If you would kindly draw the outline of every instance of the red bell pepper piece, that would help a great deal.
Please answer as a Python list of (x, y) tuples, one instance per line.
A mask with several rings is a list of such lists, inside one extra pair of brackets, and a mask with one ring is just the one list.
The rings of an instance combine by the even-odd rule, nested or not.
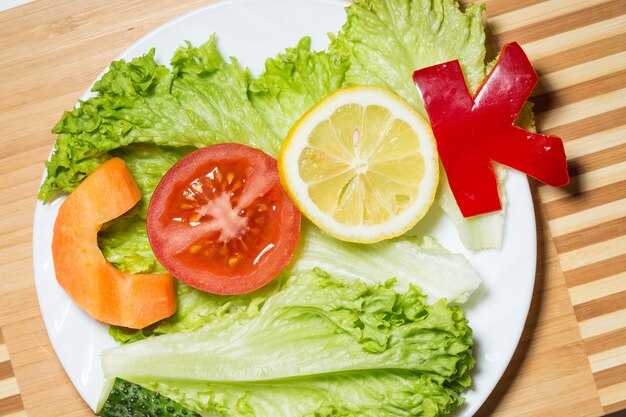
[(459, 62), (453, 61), (414, 71), (413, 79), (420, 93), (436, 139), (439, 153), (452, 191), (462, 213), (466, 217), (487, 213), (501, 209), (496, 176), (491, 161), (495, 161), (528, 174), (542, 182), (554, 186), (562, 186), (569, 182), (564, 149), (561, 139), (555, 136), (532, 133), (513, 125), (521, 109), (539, 79), (526, 55), (516, 42), (505, 45), (497, 63), (473, 99), (467, 88)]

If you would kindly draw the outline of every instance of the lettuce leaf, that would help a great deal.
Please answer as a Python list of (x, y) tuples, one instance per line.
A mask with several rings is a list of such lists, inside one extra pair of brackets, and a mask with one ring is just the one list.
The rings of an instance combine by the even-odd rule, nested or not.
[[(154, 61), (154, 51), (128, 62), (118, 61), (112, 63), (109, 70), (94, 86), (97, 96), (80, 103), (79, 107), (65, 113), (52, 131), (59, 134), (51, 160), (47, 164), (47, 176), (38, 196), (47, 202), (61, 191), (70, 192), (90, 172), (111, 156), (111, 150), (139, 142), (175, 147), (189, 146), (200, 147), (219, 142), (241, 142), (261, 149), (274, 156), (289, 129), (304, 112), (329, 93), (342, 86), (358, 84), (376, 84), (386, 86), (406, 99), (424, 114), (423, 109), (411, 78), (414, 69), (452, 59), (459, 59), (470, 88), (475, 89), (484, 77), (485, 34), (482, 25), (482, 6), (471, 6), (463, 13), (454, 0), (362, 0), (347, 7), (347, 21), (340, 32), (333, 36), (329, 51), (311, 52), (309, 38), (303, 38), (295, 47), (267, 60), (265, 72), (255, 80), (233, 59), (228, 62), (219, 54), (214, 36), (198, 48), (188, 44), (177, 51), (172, 60), (172, 71)], [(444, 180), (436, 200), (455, 224), (465, 244), (472, 249), (498, 247), (502, 236), (503, 213), (492, 214), (476, 219), (463, 219)], [(141, 226), (138, 221), (129, 228), (139, 230)]]
[[(225, 297), (204, 293), (181, 283), (177, 284), (178, 311), (170, 318), (138, 331), (112, 326), (109, 333), (124, 345), (103, 354), (106, 375), (124, 377), (151, 387), (207, 415), (318, 416), (441, 415), (462, 403), (461, 393), (470, 383), (469, 371), (473, 367), (471, 331), (459, 306), (448, 304), (448, 300), (463, 302), (479, 282), (465, 259), (449, 253), (430, 238), (403, 237), (367, 247), (335, 241), (311, 226), (304, 225), (302, 246), (288, 269), (269, 285), (250, 294)], [(348, 22), (333, 40), (329, 51), (312, 52), (308, 37), (266, 63), (266, 72), (255, 80), (235, 59), (223, 60), (214, 37), (198, 48), (188, 44), (176, 50), (170, 69), (154, 61), (154, 51), (134, 60), (113, 62), (108, 72), (93, 86), (97, 95), (64, 115), (53, 131), (59, 135), (39, 197), (48, 201), (62, 191), (71, 192), (86, 175), (113, 155), (124, 158), (143, 192), (143, 200), (125, 216), (104, 226), (98, 240), (105, 256), (119, 268), (133, 272), (153, 272), (162, 270), (150, 249), (145, 230), (146, 206), (157, 182), (172, 164), (193, 148), (229, 141), (255, 146), (274, 156), (292, 124), (315, 103), (342, 85), (383, 84), (419, 107), (409, 74), (420, 65), (460, 58), (470, 86), (483, 78), (484, 35), (480, 23), (481, 7), (473, 7), (464, 15), (452, 1), (365, 0), (348, 7)], [(401, 73), (411, 66), (406, 81)]]
[[(59, 136), (40, 195), (46, 201), (61, 191), (71, 191), (85, 175), (111, 156), (120, 156), (126, 161), (143, 193), (143, 201), (126, 215), (106, 225), (99, 235), (99, 243), (107, 259), (121, 269), (136, 273), (162, 272), (149, 246), (145, 229), (145, 212), (152, 192), (162, 176), (181, 156), (198, 146), (225, 141), (241, 141), (274, 154), (291, 124), (320, 99), (342, 85), (358, 78), (354, 58), (338, 52), (312, 52), (309, 38), (303, 38), (298, 45), (267, 61), (265, 73), (255, 80), (235, 60), (225, 61), (218, 52), (214, 36), (208, 42), (196, 48), (188, 44), (178, 49), (172, 60), (172, 71), (154, 61), (154, 51), (128, 62), (116, 61), (93, 89), (99, 94), (64, 115), (55, 128)], [(433, 299), (444, 297), (457, 302), (464, 302), (478, 283), (478, 279), (466, 262), (458, 256), (452, 256), (430, 239), (404, 238), (367, 248), (339, 242), (326, 237), (314, 228), (302, 235), (304, 248), (296, 258), (293, 273), (320, 266), (334, 273), (376, 281), (382, 278), (398, 277), (396, 288), (418, 285)], [(268, 291), (253, 297), (215, 297), (178, 284), (179, 313), (167, 320), (140, 331), (111, 327), (111, 333), (119, 342), (131, 342), (153, 335), (193, 330), (226, 315), (238, 316), (240, 311), (263, 301), (273, 291)], [(381, 13), (378, 23), (392, 32), (404, 24), (389, 12), (391, 6), (415, 14), (425, 3), (405, 3), (397, 0), (385, 3), (367, 2), (349, 7), (349, 15), (353, 15), (333, 44), (347, 46), (350, 32), (356, 34), (362, 8)], [(467, 23), (450, 4), (435, 2), (429, 20), (441, 13)], [(374, 259), (386, 268), (379, 277), (372, 275)], [(341, 259), (350, 260), (351, 268), (338, 261), (334, 253), (343, 253)]]
[(172, 83), (171, 94), (178, 99), (183, 111), (198, 125), (203, 133), (203, 140), (188, 144), (201, 147), (217, 143), (230, 142), (242, 143), (262, 150), (272, 156), (277, 156), (281, 142), (253, 107), (247, 95), (250, 78), (249, 72), (242, 69), (234, 57), (229, 62), (225, 61), (217, 49), (215, 34), (207, 42), (197, 48), (188, 43), (186, 47), (178, 48), (171, 61), (175, 77)]
[(439, 63), (459, 59), (467, 83), (472, 91), (478, 88), (485, 76), (485, 33), (482, 23), (483, 5), (472, 5), (462, 12), (455, 0), (362, 0), (352, 3), (347, 9), (347, 20), (339, 33), (333, 36), (329, 49), (332, 54), (349, 58), (350, 67), (346, 74), (345, 85), (377, 85), (386, 87), (401, 96), (411, 104), (426, 118), (426, 114), (412, 79), (412, 75), (415, 70)]
[[(473, 367), (471, 331), (459, 306), (449, 306), (444, 298), (431, 306), (418, 289), (412, 286), (404, 293), (394, 292), (392, 280), (383, 284), (369, 285), (359, 280), (335, 278), (320, 269), (289, 277), (278, 291), (267, 298), (256, 314), (243, 316), (195, 331), (158, 336), (103, 352), (103, 367), (106, 377), (119, 377), (151, 387), (193, 409), (225, 415), (239, 415), (242, 407), (258, 416), (312, 415), (321, 409), (342, 411), (346, 415), (359, 415), (362, 410), (372, 406), (372, 416), (378, 407), (403, 409), (406, 415), (423, 404), (438, 410), (423, 415), (434, 415), (460, 403), (459, 393), (470, 384), (469, 370)], [(295, 387), (311, 393), (310, 401), (299, 401), (300, 396), (290, 397)], [(269, 393), (275, 390), (280, 401), (269, 404)], [(360, 390), (371, 391), (361, 398)], [(372, 404), (376, 398), (382, 403), (378, 406)]]
[(96, 96), (79, 103), (78, 107), (64, 113), (61, 119), (52, 130), (58, 135), (53, 154), (47, 164), (47, 175), (38, 196), (47, 202), (60, 192), (71, 192), (86, 175), (110, 157), (111, 150), (137, 142), (152, 143), (170, 146), (178, 146), (189, 145), (189, 138), (197, 138), (201, 131), (180, 109), (179, 103), (169, 92), (174, 75), (165, 67), (157, 64), (154, 60), (154, 49), (147, 54), (129, 61), (116, 61), (111, 64), (109, 70), (94, 86), (92, 91), (97, 92)]
[(85, 176), (109, 158), (112, 150), (135, 143), (148, 143), (171, 147), (201, 147), (223, 142), (237, 142), (257, 147), (275, 156), (281, 143), (255, 110), (247, 97), (249, 73), (243, 70), (234, 59), (229, 63), (225, 62), (217, 50), (215, 38), (211, 39), (197, 49), (189, 45), (178, 49), (172, 60), (173, 71), (154, 61), (154, 48), (147, 54), (127, 62), (123, 60), (113, 62), (108, 70), (92, 89), (98, 95), (80, 103), (78, 107), (65, 113), (53, 129), (58, 136), (50, 161), (46, 163), (47, 175), (38, 196), (46, 202), (61, 192), (71, 192)]
[(141, 381), (142, 385), (168, 396), (190, 409), (219, 416), (240, 417), (326, 417), (435, 416), (447, 414), (464, 401), (455, 390), (435, 382), (427, 376), (410, 372), (394, 370), (369, 370), (371, 371), (320, 375), (303, 378), (291, 378), (287, 380), (275, 380), (264, 382), (245, 382), (233, 383), (176, 381), (176, 384)]
[(249, 96), (254, 106), (275, 133), (282, 141), (296, 121), (308, 110), (332, 92), (342, 86), (348, 63), (345, 58), (336, 55), (332, 56), (325, 51), (315, 52), (310, 51), (310, 37), (303, 37), (294, 48), (287, 48), (285, 52), (267, 60), (265, 64), (265, 71), (261, 76), (250, 83), (249, 90)]
[(440, 170), (441, 174), (438, 188), (436, 201), (439, 206), (453, 223), (463, 244), (466, 248), (471, 250), (494, 249), (499, 249), (501, 245), (503, 236), (505, 214), (506, 210), (506, 194), (503, 186), (507, 173), (507, 168), (499, 164), (495, 164), (494, 168), (498, 179), (498, 187), (502, 208), (500, 211), (467, 218), (462, 215), (448, 182), (447, 177), (442, 167)]
[(480, 284), (481, 280), (463, 255), (450, 253), (434, 239), (429, 237), (403, 236), (372, 244), (357, 244), (339, 241), (328, 236), (307, 222), (303, 222), (299, 246), (292, 262), (288, 269), (291, 273), (306, 272), (318, 266), (334, 275), (359, 279), (374, 283), (395, 278), (395, 288), (400, 291), (406, 291), (410, 285), (419, 287), (431, 302), (444, 298), (452, 302), (464, 303)]

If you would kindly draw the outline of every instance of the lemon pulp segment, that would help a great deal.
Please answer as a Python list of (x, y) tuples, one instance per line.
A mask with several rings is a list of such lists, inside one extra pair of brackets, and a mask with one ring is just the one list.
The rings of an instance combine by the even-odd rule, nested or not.
[(423, 176), (424, 166), (423, 158), (419, 152), (419, 138), (406, 122), (393, 118), (389, 111), (378, 105), (363, 106), (356, 104), (347, 104), (337, 109), (329, 119), (323, 121), (310, 133), (308, 143), (299, 158), (299, 172), (302, 179), (308, 186), (308, 195), (316, 205), (339, 222), (348, 225), (364, 224), (368, 225), (379, 224), (400, 213), (415, 200), (419, 190), (419, 183), (406, 179)]

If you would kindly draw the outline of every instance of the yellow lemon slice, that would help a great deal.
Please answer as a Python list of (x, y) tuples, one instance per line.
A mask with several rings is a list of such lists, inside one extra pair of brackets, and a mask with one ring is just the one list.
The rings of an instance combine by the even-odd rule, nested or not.
[(430, 125), (405, 101), (388, 90), (373, 86), (361, 86), (338, 90), (308, 111), (291, 129), (280, 151), (278, 165), (281, 182), (301, 212), (325, 232), (341, 240), (364, 243), (370, 243), (400, 235), (414, 226), (425, 214), (433, 202), (439, 177), (436, 144)]

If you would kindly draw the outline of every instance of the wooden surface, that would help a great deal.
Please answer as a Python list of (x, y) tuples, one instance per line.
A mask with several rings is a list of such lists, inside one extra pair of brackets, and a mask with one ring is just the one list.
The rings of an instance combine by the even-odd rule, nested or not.
[[(598, 416), (626, 408), (626, 13), (626, 0), (487, 0), (488, 30), (496, 49), (507, 41), (518, 40), (528, 53), (542, 79), (534, 94), (539, 130), (563, 136), (573, 176), (572, 185), (561, 191), (532, 184), (538, 222), (539, 260), (535, 290), (529, 316), (518, 350), (500, 383), (478, 414), (482, 416)], [(61, 369), (45, 332), (34, 289), (31, 250), (32, 223), (35, 198), (43, 166), (55, 138), (49, 131), (65, 109), (71, 108), (91, 82), (112, 59), (147, 32), (174, 17), (211, 1), (80, 1), (41, 0), (0, 13), (0, 186), (4, 194), (0, 209), (0, 416), (92, 416)]]

